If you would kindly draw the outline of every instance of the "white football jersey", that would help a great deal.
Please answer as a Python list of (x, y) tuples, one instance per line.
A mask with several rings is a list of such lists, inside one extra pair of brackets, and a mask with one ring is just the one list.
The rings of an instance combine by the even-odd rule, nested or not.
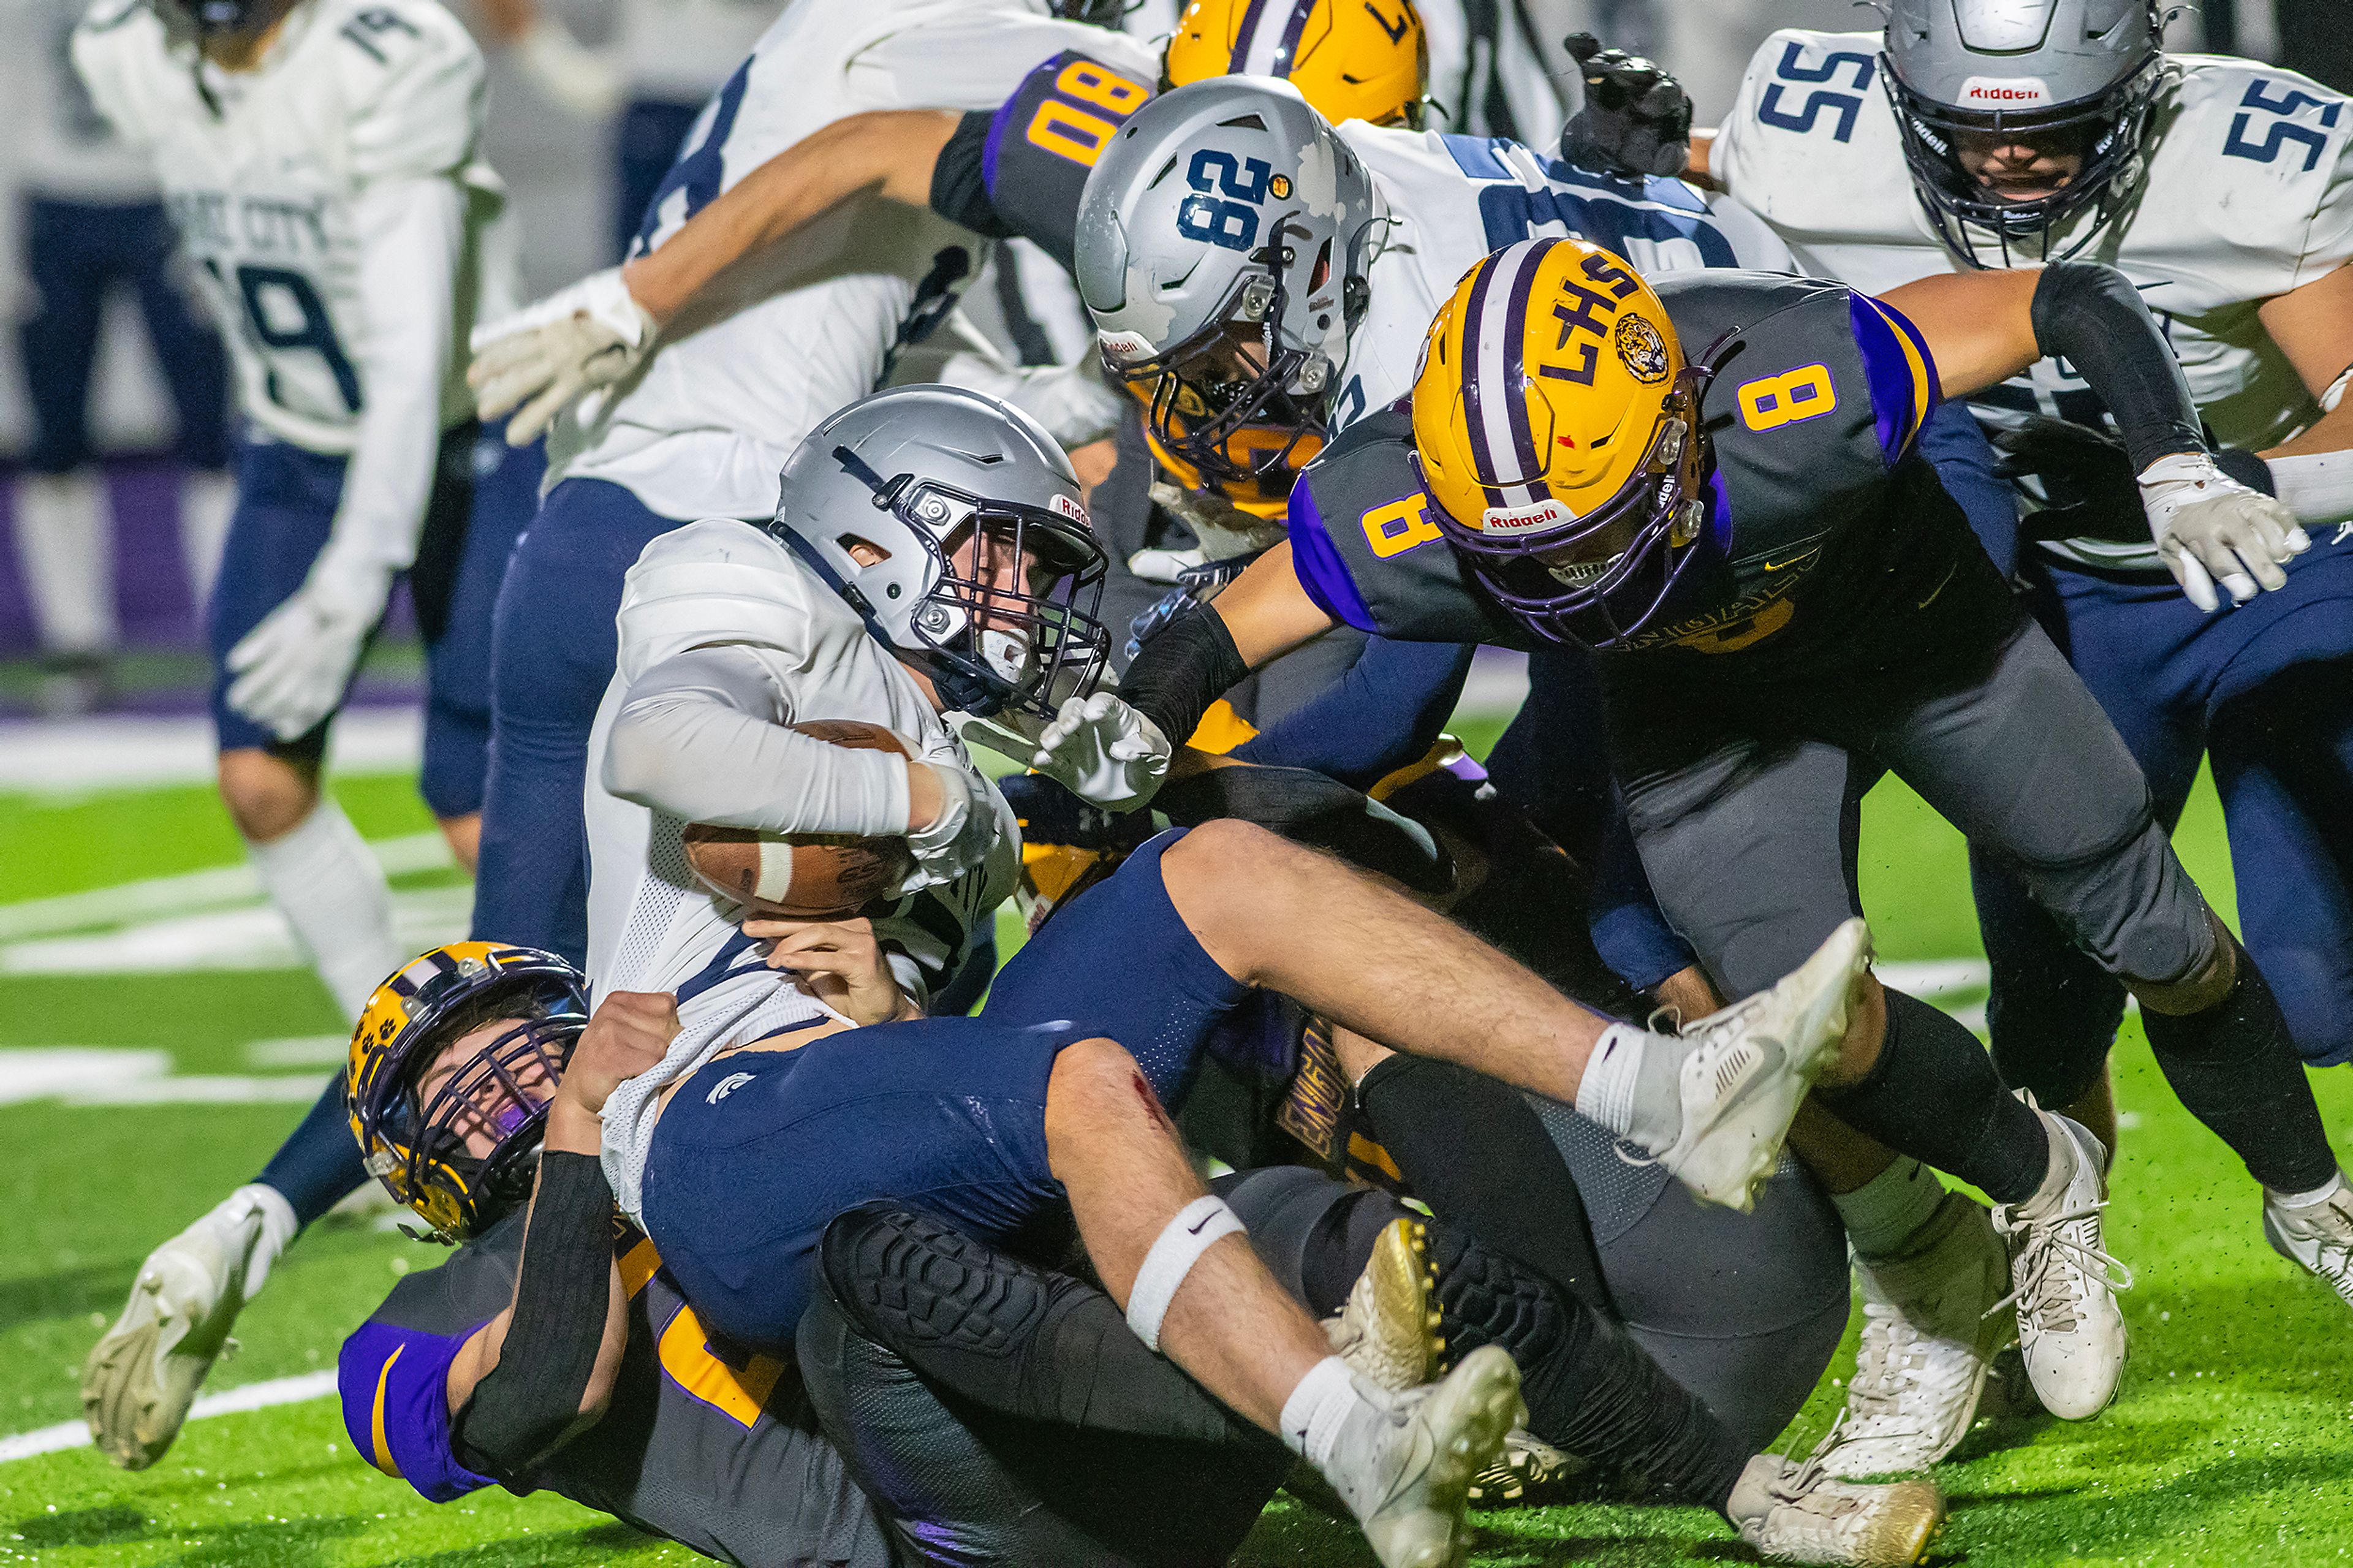
[(1789, 270), (1788, 252), (1764, 224), (1732, 200), (1706, 196), (1680, 180), (1614, 180), (1571, 167), (1512, 141), (1379, 128), (1354, 120), (1337, 128), (1342, 138), (1365, 162), (1389, 227), (1370, 269), (1368, 314), (1353, 335), (1333, 423), (1336, 429), (1409, 394), (1431, 320), (1465, 272), (1492, 251), (1528, 237), (1578, 237), (1614, 249), (1648, 275), (1713, 266)]
[(621, 0), (615, 50), (626, 72), (631, 97), (689, 103), (702, 100), (725, 81), (778, 16), (779, 0)]
[(994, 910), (1011, 893), (1018, 868), (1018, 826), (1002, 795), (979, 772), (905, 668), (817, 574), (760, 528), (731, 519), (704, 519), (655, 538), (628, 574), (618, 613), (618, 661), (591, 734), (584, 799), (590, 854), (588, 979), (594, 1000), (616, 990), (676, 993), (681, 1029), (660, 1065), (617, 1088), (604, 1112), (605, 1168), (626, 1213), (637, 1214), (643, 1162), (662, 1088), (697, 1070), (719, 1052), (834, 1016), (765, 960), (765, 947), (737, 929), (743, 908), (707, 890), (685, 868), (681, 818), (613, 795), (602, 786), (606, 743), (630, 683), (659, 662), (694, 647), (719, 644), (755, 652), (791, 697), (789, 710), (763, 716), (776, 723), (845, 718), (881, 724), (916, 743), (923, 759), (967, 770), (982, 808), (996, 812), (997, 846), (985, 868), (907, 899), (873, 924), (902, 986), (922, 998), (955, 973)]
[(372, 181), (446, 177), (464, 186), (470, 226), (441, 411), (444, 427), (472, 416), (464, 352), (481, 282), (482, 236), (504, 201), (495, 175), (477, 157), (483, 100), (483, 61), (466, 30), (435, 0), (305, 0), (289, 15), (279, 40), (256, 71), (227, 74), (199, 63), (192, 32), (142, 0), (100, 0), (74, 35), (73, 58), (98, 109), (128, 142), (152, 155), (184, 246), (205, 281), (237, 368), (243, 411), (272, 436), (311, 451), (342, 455), (353, 450), (364, 397), (357, 356), (371, 327), (360, 289), (355, 198)]
[[(675, 518), (768, 516), (783, 461), (820, 418), (881, 384), (896, 346), (925, 334), (947, 313), (987, 255), (985, 240), (930, 213), (868, 193), (846, 202), (703, 292), (617, 395), (587, 401), (559, 422), (551, 437), (551, 483), (575, 474), (619, 483), (656, 513)], [(800, 0), (789, 5), (700, 117), (655, 201), (638, 247), (657, 247), (702, 206), (768, 159), (836, 120), (863, 111), (917, 108), (995, 110), (1039, 63), (1071, 47), (1149, 78), (1158, 69), (1155, 51), (1117, 33), (1051, 18), (1040, 0)]]
[[(2353, 258), (2353, 113), (2345, 99), (2291, 71), (2236, 58), (2172, 54), (2156, 100), (2145, 189), (2135, 205), (2077, 254), (2126, 273), (2165, 330), (2204, 419), (2226, 445), (2269, 447), (2318, 416), (2313, 397), (2256, 318), (2262, 302), (2314, 280)], [(1776, 32), (1754, 58), (1710, 155), (1710, 174), (1780, 233), (1803, 270), (1879, 293), (1933, 273), (1969, 269), (1941, 245), (1912, 186), (1894, 112), (1878, 78), (1880, 34)], [(2105, 412), (2069, 365), (2049, 359), (1978, 403), (2102, 424)], [(2085, 213), (2053, 237), (2059, 251), (2094, 218)], [(2127, 546), (2133, 560), (2154, 563), (2154, 552)], [(2096, 552), (2100, 560), (2123, 560), (2113, 544)], [(2073, 541), (2062, 553), (2090, 553)]]

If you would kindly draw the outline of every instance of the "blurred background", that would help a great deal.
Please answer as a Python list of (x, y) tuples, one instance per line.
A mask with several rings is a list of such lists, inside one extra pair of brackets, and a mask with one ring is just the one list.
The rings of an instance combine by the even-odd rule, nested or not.
[[(195, 713), (202, 687), (197, 605), (225, 496), (221, 356), (180, 277), (165, 217), (138, 160), (111, 146), (66, 65), (65, 39), (82, 6), (75, 0), (0, 0), (0, 102), (15, 107), (17, 133), (0, 143), (0, 719), (100, 712)], [(587, 73), (550, 71), (524, 37), (535, 15), (531, 0), (451, 0), (491, 58), (488, 156), (511, 187), (528, 288), (535, 297), (609, 262), (699, 103), (776, 11), (772, 0), (552, 0), (538, 22), (559, 24), (594, 56)], [(1436, 94), (1458, 127), (1551, 143), (1577, 90), (1558, 40), (1577, 28), (1662, 60), (1689, 85), (1704, 125), (1728, 103), (1753, 47), (1776, 26), (1873, 28), (1877, 14), (1848, 0), (1436, 0), (1430, 16)], [(2353, 36), (2341, 0), (2211, 0), (2174, 18), (2171, 42), (2276, 59), (2353, 89)], [(361, 700), (399, 700), (412, 668), (398, 614), (370, 668)], [(1554, 81), (1492, 91), (1493, 40), (1510, 28)], [(1158, 35), (1173, 25), (1176, 0), (1144, 0), (1127, 19), (1130, 31)], [(990, 298), (986, 278), (967, 298)]]

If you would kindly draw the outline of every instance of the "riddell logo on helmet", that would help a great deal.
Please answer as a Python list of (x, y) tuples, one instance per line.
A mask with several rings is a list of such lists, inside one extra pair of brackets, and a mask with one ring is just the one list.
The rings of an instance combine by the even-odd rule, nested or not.
[(1121, 360), (1130, 360), (1146, 357), (1155, 352), (1154, 345), (1141, 334), (1127, 331), (1113, 331), (1098, 332), (1098, 342), (1105, 352)]
[(1489, 533), (1517, 533), (1555, 526), (1574, 521), (1576, 515), (1557, 500), (1548, 499), (1530, 506), (1516, 508), (1489, 508), (1482, 514), (1481, 531)]
[(1963, 84), (1958, 101), (1964, 107), (2029, 107), (2048, 104), (2053, 100), (2046, 82), (2040, 78), (1996, 79), (1971, 77)]

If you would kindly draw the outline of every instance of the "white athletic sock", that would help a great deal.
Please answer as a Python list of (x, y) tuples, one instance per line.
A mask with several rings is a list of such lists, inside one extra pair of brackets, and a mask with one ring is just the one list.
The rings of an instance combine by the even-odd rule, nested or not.
[(1681, 1131), (1681, 1042), (1620, 1023), (1609, 1026), (1595, 1044), (1576, 1095), (1575, 1110), (1590, 1121), (1654, 1153), (1672, 1148)]
[(193, 470), (185, 477), (180, 487), (180, 540), (191, 594), (200, 626), (205, 620), (237, 495), (233, 477), (225, 470)]
[(1310, 1369), (1287, 1398), (1281, 1415), (1282, 1440), (1322, 1471), (1329, 1463), (1337, 1440), (1349, 1416), (1368, 1403), (1344, 1360), (1335, 1355), (1324, 1358)]
[(2327, 1202), (2348, 1184), (2341, 1169), (2320, 1186), (2310, 1191), (2292, 1194), (2266, 1188), (2266, 1195), (2272, 1203), (2282, 1208), (2297, 1209), (2316, 1206)]
[(1854, 1191), (1831, 1196), (1855, 1255), (1866, 1261), (1900, 1256), (1939, 1210), (1946, 1191), (1936, 1176), (1916, 1160), (1899, 1155), (1883, 1172)]
[(268, 843), (248, 843), (248, 852), (263, 887), (287, 920), (294, 936), (347, 1017), (355, 1024), (376, 986), (404, 961), (393, 932), (391, 895), (381, 866), (332, 797), (322, 795), (319, 805), (291, 831)]
[(111, 509), (99, 475), (85, 469), (60, 475), (29, 475), (19, 479), (15, 493), (15, 522), (31, 605), (45, 653), (85, 656), (110, 651), (119, 643), (119, 624), (114, 599), (113, 547)]

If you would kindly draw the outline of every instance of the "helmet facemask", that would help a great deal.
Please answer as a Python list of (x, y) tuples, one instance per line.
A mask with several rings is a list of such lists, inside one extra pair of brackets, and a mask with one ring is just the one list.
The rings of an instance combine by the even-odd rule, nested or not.
[[(1050, 718), (1060, 697), (1091, 689), (1109, 655), (1109, 632), (1096, 617), (1106, 572), (1105, 555), (1073, 502), (1070, 517), (1047, 509), (976, 495), (940, 481), (905, 472), (886, 479), (846, 447), (836, 447), (833, 458), (871, 492), (873, 506), (894, 516), (929, 557), (917, 601), (905, 621), (916, 646), (897, 647), (923, 660), (943, 701), (952, 709), (985, 717), (1008, 707)], [(871, 607), (861, 593), (853, 606)]]
[[(2146, 143), (2164, 58), (2155, 54), (2112, 92), (2066, 104), (2012, 110), (1966, 110), (1932, 100), (1904, 84), (1887, 56), (1881, 58), (1882, 76), (1894, 112), (1916, 196), (1948, 251), (1976, 268), (2049, 263), (2076, 255), (2139, 195), (2146, 170)], [(2004, 200), (1964, 168), (1959, 156), (1959, 139), (1969, 134), (2065, 142), (2081, 157), (2077, 171), (2050, 195), (2017, 201)], [(2067, 236), (2070, 224), (2088, 211), (2094, 218)]]
[[(1438, 527), (1490, 595), (1517, 620), (1551, 642), (1603, 650), (1622, 645), (1653, 618), (1698, 552), (1691, 548), (1703, 532), (1715, 464), (1712, 446), (1698, 423), (1698, 413), (1714, 365), (1686, 363), (1665, 399), (1641, 468), (1611, 499), (1581, 516), (1504, 530), (1463, 524), (1437, 503), (1416, 451), (1410, 459)], [(1526, 482), (1515, 476), (1479, 474), (1479, 482), (1499, 488)]]
[[(1251, 255), (1251, 267), (1239, 274), (1219, 310), (1200, 329), (1156, 353), (1127, 361), (1104, 353), (1109, 373), (1140, 390), (1155, 441), (1203, 477), (1230, 484), (1266, 485), (1295, 471), (1294, 451), (1304, 441), (1321, 446), (1339, 379), (1329, 357), (1288, 342), (1284, 325), (1293, 301), (1285, 279), (1284, 235), (1294, 227), (1278, 220), (1271, 244)], [(1361, 278), (1353, 275), (1344, 283), (1343, 315), (1349, 332), (1361, 319), (1369, 292)], [(1308, 284), (1311, 294), (1326, 283), (1334, 260), (1325, 247)], [(1269, 433), (1281, 433), (1280, 445), (1264, 439)]]
[[(547, 1110), (587, 1015), (577, 975), (552, 957), (512, 950), (518, 955), (484, 984), (469, 984), (461, 968), (455, 1000), (435, 1000), (430, 988), (419, 995), (417, 1020), (385, 1041), (380, 1070), (354, 1071), (348, 1108), (364, 1149), (365, 1168), (430, 1227), (431, 1238), (454, 1243), (477, 1234), (529, 1198)], [(443, 1072), (454, 1047), (498, 1023), (504, 1026)]]

